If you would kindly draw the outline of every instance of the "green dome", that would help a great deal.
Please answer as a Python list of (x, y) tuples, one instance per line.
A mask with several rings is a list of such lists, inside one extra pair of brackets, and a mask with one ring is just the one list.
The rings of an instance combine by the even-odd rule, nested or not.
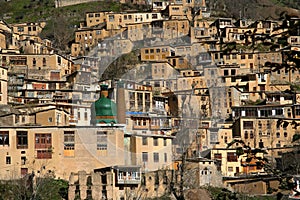
[[(116, 117), (112, 117), (117, 115), (117, 108), (115, 103), (108, 98), (101, 96), (95, 103), (95, 109), (97, 121), (97, 123), (112, 123), (110, 122), (116, 123)], [(102, 117), (100, 118), (97, 117)]]

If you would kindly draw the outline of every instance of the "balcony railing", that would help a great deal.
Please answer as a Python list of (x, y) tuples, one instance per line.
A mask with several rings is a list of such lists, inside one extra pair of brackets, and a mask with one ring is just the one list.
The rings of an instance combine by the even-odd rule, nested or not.
[(140, 184), (141, 180), (140, 177), (135, 178), (131, 178), (127, 179), (126, 177), (122, 179), (118, 179), (117, 182), (119, 184)]

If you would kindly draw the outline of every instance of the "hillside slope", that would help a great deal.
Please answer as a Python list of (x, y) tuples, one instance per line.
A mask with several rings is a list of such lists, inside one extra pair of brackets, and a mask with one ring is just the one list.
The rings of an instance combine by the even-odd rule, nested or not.
[(228, 17), (232, 17), (237, 19), (242, 17), (248, 19), (279, 19), (281, 14), (281, 13), (285, 12), (291, 15), (300, 17), (300, 0), (246, 0), (248, 1), (242, 0), (208, 0), (207, 4), (212, 13), (213, 16)]

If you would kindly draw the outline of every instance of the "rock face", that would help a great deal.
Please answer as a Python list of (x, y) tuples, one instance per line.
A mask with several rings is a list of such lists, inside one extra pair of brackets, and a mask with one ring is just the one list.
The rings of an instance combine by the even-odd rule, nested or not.
[(243, 18), (256, 20), (259, 19), (279, 19), (282, 12), (284, 12), (289, 15), (296, 16), (300, 16), (300, 11), (294, 8), (299, 8), (300, 5), (296, 0), (295, 3), (289, 4), (288, 1), (285, 1), (281, 4), (275, 1), (269, 0), (246, 0), (248, 1), (242, 0), (210, 0), (207, 4), (212, 11), (212, 15), (237, 18), (237, 19), (241, 17)]
[(184, 199), (191, 200), (211, 200), (210, 194), (209, 194), (207, 190), (203, 189), (193, 189), (185, 191), (184, 195)]

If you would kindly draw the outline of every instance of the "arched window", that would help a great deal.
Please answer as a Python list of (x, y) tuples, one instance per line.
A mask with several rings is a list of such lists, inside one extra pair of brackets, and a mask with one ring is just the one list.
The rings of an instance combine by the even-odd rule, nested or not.
[(248, 139), (248, 131), (245, 131), (244, 136), (245, 139)]
[(253, 131), (250, 131), (250, 139), (253, 139), (254, 137)]
[(281, 144), (279, 140), (278, 143), (276, 145), (277, 148), (281, 147)]
[(277, 138), (280, 138), (280, 132), (277, 132), (276, 135)]
[(45, 68), (46, 64), (46, 58), (43, 58), (43, 65)]
[(261, 129), (262, 129), (262, 125), (261, 121), (258, 121), (258, 128)]
[(36, 65), (36, 60), (37, 59), (33, 58), (33, 67), (37, 66)]

